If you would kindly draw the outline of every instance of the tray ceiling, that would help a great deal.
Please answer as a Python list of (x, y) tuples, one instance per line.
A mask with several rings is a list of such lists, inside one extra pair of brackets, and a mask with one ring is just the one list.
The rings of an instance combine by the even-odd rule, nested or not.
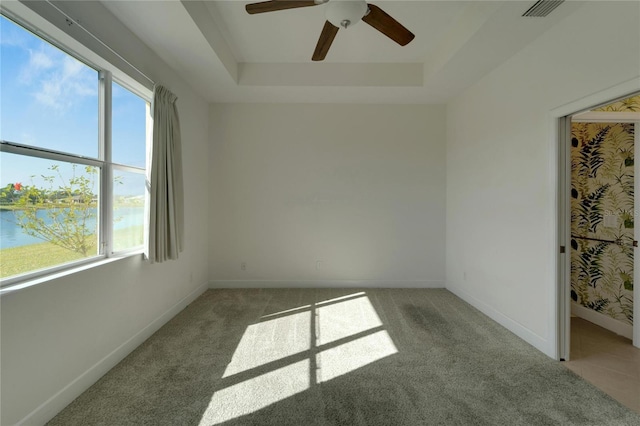
[(252, 15), (245, 12), (246, 1), (148, 0), (144, 1), (102, 1), (103, 5), (164, 60), (186, 78), (195, 89), (211, 102), (338, 102), (361, 103), (442, 103), (476, 81), (577, 8), (582, 6), (582, 2), (566, 2), (546, 18), (526, 18), (521, 16), (533, 2), (515, 1), (372, 1), (417, 35), (409, 45), (401, 47), (363, 22), (339, 32), (324, 63), (311, 62), (311, 56), (325, 20), (324, 5)]

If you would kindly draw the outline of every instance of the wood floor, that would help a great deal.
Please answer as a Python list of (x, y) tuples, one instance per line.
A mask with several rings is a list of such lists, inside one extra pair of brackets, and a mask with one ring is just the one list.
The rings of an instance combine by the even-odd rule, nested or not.
[(631, 340), (625, 338), (578, 317), (571, 317), (571, 344), (570, 353), (571, 361), (566, 362), (567, 367), (629, 408), (640, 413), (640, 349), (633, 347)]

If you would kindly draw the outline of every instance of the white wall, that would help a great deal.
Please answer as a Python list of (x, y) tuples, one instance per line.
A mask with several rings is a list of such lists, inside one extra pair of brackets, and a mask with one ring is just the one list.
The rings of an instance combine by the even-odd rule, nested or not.
[(24, 424), (42, 424), (77, 396), (186, 303), (205, 289), (208, 279), (207, 196), (208, 167), (207, 160), (208, 105), (146, 47), (121, 25), (97, 2), (78, 2), (83, 24), (98, 31), (113, 47), (130, 55), (143, 70), (155, 80), (161, 82), (177, 94), (182, 127), (185, 180), (186, 248), (180, 260), (152, 265), (142, 261), (141, 256), (121, 260), (2, 296), (1, 301), (1, 425), (11, 425), (24, 419)]
[[(186, 249), (180, 261), (150, 266), (137, 257), (119, 261), (7, 295), (1, 298), (2, 424), (12, 424), (32, 414), (26, 424), (42, 423), (77, 395), (174, 312), (170, 309), (203, 289), (201, 285), (211, 278), (215, 285), (260, 280), (289, 285), (305, 285), (304, 281), (344, 284), (345, 279), (371, 285), (441, 285), (444, 279), (445, 215), (445, 112), (441, 106), (294, 105), (214, 105), (210, 109), (187, 85), (96, 2), (78, 2), (84, 25), (101, 30), (101, 36), (156, 80), (165, 84), (179, 96), (184, 146), (186, 217)], [(640, 69), (638, 34), (638, 2), (608, 3), (589, 3), (504, 64), (447, 106), (446, 188), (447, 286), (507, 325), (549, 355), (554, 355), (553, 292), (554, 172), (549, 110), (637, 76)], [(325, 262), (318, 271), (316, 260)], [(248, 270), (239, 270), (244, 260)]]
[(447, 105), (447, 287), (487, 313), (550, 356), (556, 356), (555, 291), (555, 195), (557, 167), (554, 162), (556, 149), (551, 111), (564, 105), (634, 78), (640, 74), (639, 2), (587, 2), (582, 7)]
[[(212, 286), (310, 286), (314, 285), (413, 286), (444, 286), (445, 130), (444, 106), (265, 104), (221, 104), (210, 107), (210, 231), (211, 245), (210, 258)], [(323, 262), (319, 270), (315, 265), (318, 260)], [(239, 268), (246, 261), (246, 271)]]

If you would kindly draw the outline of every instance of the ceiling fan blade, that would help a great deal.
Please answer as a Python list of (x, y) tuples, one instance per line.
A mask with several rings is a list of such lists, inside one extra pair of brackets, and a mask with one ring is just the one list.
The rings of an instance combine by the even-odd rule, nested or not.
[(255, 14), (288, 9), (306, 7), (311, 6), (315, 6), (320, 3), (313, 0), (271, 0), (263, 2), (247, 4), (245, 8), (249, 14)]
[(368, 4), (369, 12), (361, 19), (399, 44), (403, 46), (407, 44), (414, 39), (415, 35), (388, 14), (378, 7), (372, 4)]
[(312, 61), (320, 61), (324, 60), (335, 37), (339, 29), (328, 21), (326, 21), (312, 57)]

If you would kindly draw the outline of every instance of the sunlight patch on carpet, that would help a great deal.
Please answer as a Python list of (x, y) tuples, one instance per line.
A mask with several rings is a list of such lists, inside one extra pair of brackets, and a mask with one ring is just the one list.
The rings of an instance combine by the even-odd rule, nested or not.
[(327, 305), (318, 307), (317, 312), (318, 324), (316, 342), (318, 346), (322, 345), (360, 333), (383, 325), (368, 297), (363, 293), (361, 297)]
[(318, 361), (317, 378), (317, 382), (321, 383), (343, 375), (389, 356), (397, 353), (398, 351), (391, 338), (384, 329), (373, 334), (369, 335), (321, 352), (317, 356)]
[(258, 376), (215, 392), (209, 404), (200, 421), (199, 426), (206, 426), (218, 424), (250, 414), (279, 401), (283, 400), (310, 388), (309, 360), (303, 360), (298, 362)]
[(315, 385), (352, 372), (398, 352), (398, 351), (371, 302), (363, 291), (263, 316), (260, 322), (247, 327), (222, 377), (228, 384), (214, 394), (200, 422), (201, 426), (223, 423), (255, 412), (306, 390)]
[(308, 312), (302, 312), (250, 325), (245, 331), (237, 348), (234, 353), (231, 361), (224, 372), (223, 378), (278, 360), (310, 349), (311, 340), (310, 333), (310, 316)]

